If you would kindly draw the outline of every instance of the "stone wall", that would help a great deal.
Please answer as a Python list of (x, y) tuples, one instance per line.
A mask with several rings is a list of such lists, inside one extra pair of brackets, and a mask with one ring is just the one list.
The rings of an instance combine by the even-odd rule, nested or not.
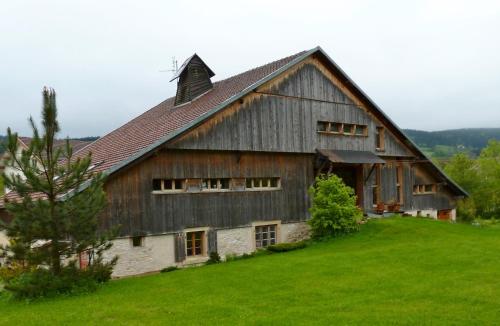
[(423, 217), (427, 217), (437, 219), (438, 210), (415, 210), (413, 211), (406, 211), (405, 213), (410, 215), (413, 216), (418, 216), (420, 211), (420, 216)]
[(159, 235), (157, 236), (147, 236), (143, 238), (142, 246), (133, 247), (131, 238), (122, 238), (113, 240), (113, 247), (105, 253), (105, 258), (109, 259), (116, 255), (118, 256), (118, 261), (113, 272), (113, 277), (120, 277), (140, 274), (150, 272), (158, 271), (169, 266), (175, 265), (174, 242), (174, 235)]
[(255, 247), (253, 236), (253, 227), (245, 227), (243, 228), (239, 228), (223, 230), (217, 230), (217, 250), (222, 259), (225, 259), (226, 255), (230, 254), (233, 255), (241, 255), (245, 253), (250, 253), (254, 251)]
[(310, 229), (309, 225), (305, 222), (301, 222), (297, 223), (292, 223), (282, 224), (280, 229), (281, 233), (281, 242), (295, 242), (307, 239), (310, 237)]

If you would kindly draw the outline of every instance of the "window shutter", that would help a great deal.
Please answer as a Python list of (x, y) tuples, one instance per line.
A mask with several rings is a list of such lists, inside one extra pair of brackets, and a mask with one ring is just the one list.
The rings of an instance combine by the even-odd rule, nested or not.
[(208, 254), (210, 254), (212, 252), (217, 252), (217, 231), (212, 229), (211, 229), (207, 232), (208, 250)]
[(175, 261), (178, 262), (183, 262), (185, 259), (185, 238), (184, 233), (177, 233), (175, 236)]

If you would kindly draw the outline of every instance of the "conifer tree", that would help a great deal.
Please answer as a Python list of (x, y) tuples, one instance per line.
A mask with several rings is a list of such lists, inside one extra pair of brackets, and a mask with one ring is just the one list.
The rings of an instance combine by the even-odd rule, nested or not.
[(20, 197), (6, 202), (7, 211), (14, 217), (10, 223), (0, 225), (0, 229), (5, 229), (11, 244), (4, 249), (11, 261), (22, 262), (29, 267), (47, 266), (54, 276), (60, 274), (65, 260), (74, 258), (85, 250), (94, 250), (98, 257), (111, 246), (109, 239), (112, 234), (99, 232), (98, 223), (98, 216), (106, 204), (106, 197), (103, 189), (104, 175), (92, 171), (90, 154), (81, 158), (74, 157), (72, 147), (67, 139), (65, 146), (54, 146), (60, 127), (57, 117), (56, 94), (53, 89), (43, 88), (43, 100), (41, 129), (39, 129), (32, 118), (28, 119), (34, 133), (28, 149), (20, 149), (17, 134), (8, 129), (8, 134), (6, 147), (7, 157), (5, 163), (20, 172), (19, 174), (3, 175), (5, 186)]

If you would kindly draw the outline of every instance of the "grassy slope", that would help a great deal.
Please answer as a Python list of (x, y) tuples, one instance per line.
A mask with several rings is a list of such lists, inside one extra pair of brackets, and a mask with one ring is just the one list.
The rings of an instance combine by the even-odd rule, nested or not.
[(83, 296), (48, 300), (30, 304), (0, 301), (0, 323), (33, 324), (73, 323), (92, 324), (161, 324), (170, 323), (197, 324), (202, 323), (235, 324), (332, 324), (386, 324), (391, 323), (482, 324), (500, 321), (500, 284), (498, 276), (500, 269), (500, 228), (480, 228), (464, 225), (452, 225), (444, 222), (407, 218), (370, 221), (358, 234), (333, 241), (316, 244), (303, 250), (292, 252), (138, 278), (131, 278), (112, 282), (95, 293)]

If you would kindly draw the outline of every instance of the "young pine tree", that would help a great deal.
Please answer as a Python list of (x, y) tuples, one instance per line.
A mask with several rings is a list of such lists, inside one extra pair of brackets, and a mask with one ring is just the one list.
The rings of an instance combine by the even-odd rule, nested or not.
[(7, 209), (14, 219), (8, 224), (0, 225), (0, 229), (4, 228), (11, 241), (9, 246), (4, 249), (12, 262), (22, 262), (25, 266), (33, 268), (43, 265), (48, 267), (53, 275), (58, 276), (61, 272), (65, 259), (70, 259), (85, 250), (92, 249), (100, 258), (102, 252), (110, 247), (109, 234), (98, 234), (98, 215), (106, 205), (106, 198), (103, 189), (103, 175), (92, 172), (90, 154), (82, 158), (75, 158), (68, 139), (64, 147), (54, 147), (56, 136), (60, 130), (57, 118), (56, 95), (54, 89), (44, 88), (43, 93), (42, 122), (41, 130), (37, 127), (32, 118), (29, 119), (33, 133), (33, 137), (28, 149), (19, 149), (17, 134), (8, 129), (8, 138), (6, 148), (7, 155), (6, 164), (18, 170), (19, 174), (3, 175), (5, 186), (20, 197), (5, 204)]

